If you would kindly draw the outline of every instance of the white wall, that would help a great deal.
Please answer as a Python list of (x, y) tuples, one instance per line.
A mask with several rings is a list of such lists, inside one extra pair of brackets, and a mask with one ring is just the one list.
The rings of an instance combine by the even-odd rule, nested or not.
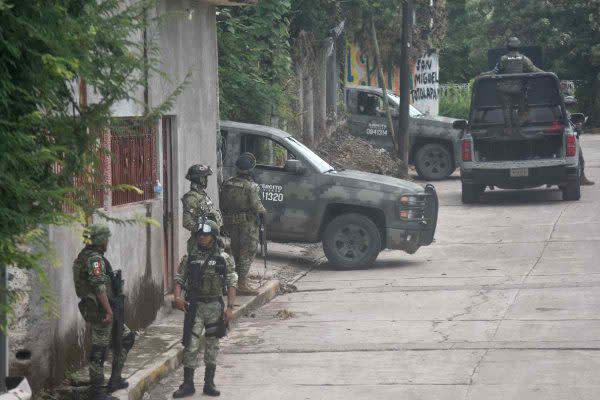
[[(186, 170), (193, 164), (199, 163), (208, 164), (216, 171), (216, 136), (218, 128), (218, 76), (216, 22), (215, 7), (192, 0), (170, 0), (161, 2), (158, 11), (162, 17), (160, 25), (150, 36), (156, 37), (161, 48), (162, 70), (167, 73), (169, 80), (157, 75), (151, 76), (149, 95), (151, 106), (155, 106), (164, 101), (165, 95), (170, 93), (190, 74), (184, 92), (178, 97), (171, 113), (175, 116), (174, 154), (176, 171), (174, 223), (176, 227), (176, 249), (180, 249), (175, 259), (181, 258), (185, 251), (185, 243), (189, 234), (182, 226), (180, 199), (189, 188), (189, 183), (185, 178)], [(216, 178), (214, 174), (209, 181), (209, 192), (214, 201), (218, 201)]]

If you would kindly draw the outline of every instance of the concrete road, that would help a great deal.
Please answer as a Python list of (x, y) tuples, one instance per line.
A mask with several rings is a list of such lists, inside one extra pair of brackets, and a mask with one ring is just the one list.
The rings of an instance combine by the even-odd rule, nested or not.
[[(411, 256), (394, 250), (382, 253), (373, 269), (337, 272), (322, 265), (297, 283), (298, 292), (282, 295), (250, 317), (242, 320), (224, 344), (216, 379), (224, 399), (449, 399), (526, 399), (555, 400), (596, 399), (600, 398), (600, 185), (584, 188), (582, 201), (562, 202), (559, 190), (501, 191), (486, 192), (481, 204), (466, 206), (460, 203), (460, 181), (456, 179), (436, 183), (442, 203), (436, 242)], [(600, 182), (600, 136), (583, 138), (589, 177)], [(151, 399), (168, 399), (181, 380), (181, 368), (150, 394)], [(202, 369), (195, 376), (201, 392)]]

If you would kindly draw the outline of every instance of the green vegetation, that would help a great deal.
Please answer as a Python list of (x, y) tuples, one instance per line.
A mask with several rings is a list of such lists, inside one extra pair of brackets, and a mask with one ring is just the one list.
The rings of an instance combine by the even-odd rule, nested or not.
[[(102, 151), (99, 147), (99, 134), (110, 121), (112, 105), (121, 100), (136, 101), (129, 95), (144, 85), (148, 71), (158, 72), (154, 67), (157, 63), (155, 50), (149, 42), (145, 50), (143, 42), (131, 40), (140, 36), (146, 25), (145, 14), (147, 3), (139, 1), (125, 7), (120, 0), (41, 0), (19, 1), (0, 0), (0, 147), (2, 154), (0, 164), (0, 265), (35, 270), (42, 281), (46, 282), (40, 261), (48, 252), (46, 234), (42, 227), (48, 225), (64, 225), (77, 221), (86, 222), (96, 206), (91, 195), (93, 189), (98, 189), (98, 175)], [(77, 98), (78, 86), (83, 80), (103, 98), (98, 103), (86, 105)], [(49, 301), (51, 292), (44, 294)], [(67, 207), (75, 212), (66, 212)]]
[(291, 61), (288, 29), (289, 29), (290, 0), (261, 0), (257, 6), (245, 7), (220, 8), (217, 17), (219, 56), (220, 111), (221, 118), (269, 125), (271, 116), (289, 117), (290, 111), (291, 92), (293, 88), (291, 76)]
[(465, 83), (479, 73), (487, 69), (487, 48), (503, 47), (507, 37), (515, 35), (519, 37), (525, 46), (540, 46), (545, 52), (545, 68), (558, 74), (559, 78), (577, 81), (577, 96), (582, 110), (589, 115), (591, 124), (600, 125), (600, 3), (580, 0), (571, 1), (561, 0), (548, 0), (541, 7), (539, 2), (524, 0), (448, 0), (449, 24), (448, 34), (441, 47), (440, 60), (442, 82)]
[(454, 87), (447, 87), (440, 91), (439, 102), (439, 114), (448, 117), (462, 119), (468, 119), (471, 97), (471, 84), (467, 87), (458, 86)]

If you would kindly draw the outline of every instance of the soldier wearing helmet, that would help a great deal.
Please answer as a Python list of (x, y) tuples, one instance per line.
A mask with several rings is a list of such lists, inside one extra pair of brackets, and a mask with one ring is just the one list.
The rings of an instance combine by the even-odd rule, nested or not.
[(225, 226), (231, 240), (231, 249), (235, 262), (239, 280), (238, 287), (238, 293), (244, 295), (254, 295), (259, 293), (248, 285), (247, 276), (255, 256), (259, 239), (259, 218), (267, 212), (261, 203), (259, 186), (254, 182), (251, 173), (257, 163), (253, 153), (242, 153), (236, 161), (236, 176), (232, 177), (223, 183), (220, 196)]
[[(502, 105), (506, 135), (512, 135), (514, 128), (518, 130), (522, 122), (528, 121), (528, 113), (525, 95), (521, 80), (503, 80), (498, 83), (497, 88), (499, 99)], [(516, 37), (511, 37), (506, 41), (506, 46), (508, 53), (502, 56), (493, 70), (484, 74), (512, 74), (523, 73), (544, 72), (535, 66), (529, 58), (519, 52), (521, 45), (520, 40)], [(520, 120), (514, 117), (512, 109), (514, 105), (518, 105)]]
[[(76, 293), (81, 300), (78, 306), (84, 320), (90, 324), (92, 344), (89, 363), (90, 389), (88, 398), (95, 400), (112, 400), (116, 398), (105, 393), (102, 387), (104, 380), (104, 363), (112, 337), (113, 312), (111, 307), (113, 270), (111, 265), (104, 255), (107, 249), (110, 235), (109, 229), (106, 225), (92, 224), (84, 232), (85, 245), (73, 263), (73, 275)], [(125, 325), (123, 333), (121, 353), (112, 357), (118, 357), (119, 363), (117, 370), (113, 369), (107, 387), (108, 393), (128, 387), (128, 383), (121, 377), (120, 373), (129, 351), (133, 346), (135, 339), (135, 333), (130, 331)]]
[(197, 164), (191, 166), (188, 170), (186, 177), (191, 183), (190, 189), (181, 199), (183, 207), (183, 227), (192, 233), (187, 245), (188, 253), (192, 252), (196, 242), (193, 234), (197, 231), (198, 225), (204, 219), (213, 219), (218, 225), (220, 229), (224, 225), (220, 211), (212, 201), (206, 191), (209, 176), (213, 174), (210, 167), (205, 165)]
[[(212, 396), (219, 396), (214, 380), (219, 349), (219, 339), (226, 334), (226, 326), (233, 318), (233, 307), (236, 295), (237, 276), (233, 260), (216, 244), (220, 233), (218, 224), (210, 219), (198, 226), (198, 230), (194, 237), (197, 241), (194, 252), (187, 255), (181, 262), (175, 278), (174, 307), (186, 313), (183, 338), (184, 350), (183, 356), (184, 374), (184, 381), (173, 394), (174, 399), (190, 396), (195, 394), (194, 373), (198, 365), (198, 357), (201, 341), (200, 336), (204, 330), (204, 357), (205, 371), (203, 393)], [(227, 296), (227, 307), (225, 308), (222, 296), (225, 292)], [(181, 294), (185, 289), (185, 299)]]

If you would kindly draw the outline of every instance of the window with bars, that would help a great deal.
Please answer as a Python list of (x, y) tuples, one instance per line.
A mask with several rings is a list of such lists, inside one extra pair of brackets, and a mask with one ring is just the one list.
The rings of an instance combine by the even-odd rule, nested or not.
[[(157, 123), (153, 120), (131, 117), (125, 118), (116, 118), (110, 127), (111, 173), (111, 185), (116, 188), (112, 190), (112, 205), (114, 206), (153, 199), (153, 186), (157, 179), (157, 151), (156, 147), (157, 135)], [(140, 189), (142, 194), (133, 190), (119, 189), (119, 185), (131, 185)]]

